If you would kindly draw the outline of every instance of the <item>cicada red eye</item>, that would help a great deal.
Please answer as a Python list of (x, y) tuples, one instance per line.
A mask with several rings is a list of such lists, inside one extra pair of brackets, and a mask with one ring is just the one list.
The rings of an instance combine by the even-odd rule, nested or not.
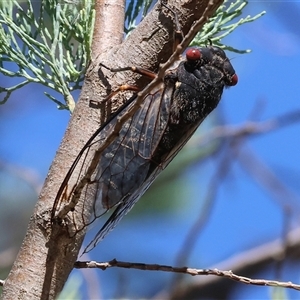
[(233, 86), (237, 84), (238, 82), (238, 77), (235, 73), (231, 78), (231, 84), (229, 85)]
[(199, 49), (193, 48), (191, 48), (186, 51), (186, 59), (189, 61), (193, 61), (200, 60), (201, 56), (201, 53)]

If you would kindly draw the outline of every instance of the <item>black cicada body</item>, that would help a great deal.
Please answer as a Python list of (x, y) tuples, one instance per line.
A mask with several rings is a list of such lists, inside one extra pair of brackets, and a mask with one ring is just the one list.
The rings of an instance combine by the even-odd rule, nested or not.
[[(112, 230), (121, 219), (128, 212), (144, 193), (162, 170), (167, 166), (189, 139), (208, 114), (219, 104), (224, 87), (237, 85), (238, 78), (229, 60), (222, 49), (214, 46), (189, 48), (186, 52), (186, 59), (179, 62), (177, 66), (167, 71), (164, 77), (163, 84), (151, 93), (145, 97), (142, 107), (123, 125), (119, 134), (109, 146), (102, 152), (94, 174), (90, 180), (96, 190), (96, 195), (93, 206), (93, 218), (84, 224), (90, 223), (112, 208), (115, 210), (84, 251), (89, 251)], [(110, 135), (116, 123), (115, 117), (97, 135), (100, 144), (104, 143), (106, 137)], [(124, 115), (130, 106), (134, 105), (134, 101), (123, 110), (120, 115)], [(86, 183), (85, 190), (90, 184)], [(69, 214), (75, 213), (70, 211)]]

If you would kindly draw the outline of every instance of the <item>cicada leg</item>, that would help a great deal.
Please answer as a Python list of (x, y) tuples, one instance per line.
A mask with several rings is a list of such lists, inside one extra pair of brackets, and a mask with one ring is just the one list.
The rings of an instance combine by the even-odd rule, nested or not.
[[(105, 68), (111, 72), (115, 72), (130, 71), (152, 79), (154, 79), (156, 75), (155, 73), (146, 69), (141, 68), (132, 66), (128, 67), (118, 68), (110, 68), (105, 65), (102, 63), (100, 63), (100, 66)], [(103, 102), (105, 102), (113, 97), (120, 92), (124, 91), (128, 91), (139, 92), (140, 90), (137, 86), (124, 84), (124, 85), (119, 86), (116, 90), (112, 92), (105, 98)], [(100, 106), (98, 101), (92, 100), (90, 100), (90, 106), (96, 108)]]
[(136, 73), (147, 77), (151, 79), (154, 79), (156, 75), (157, 74), (153, 72), (146, 69), (133, 66), (131, 66), (120, 68), (110, 68), (105, 65), (101, 63), (100, 62), (100, 66), (101, 66), (107, 69), (112, 72), (133, 71), (131, 72)]

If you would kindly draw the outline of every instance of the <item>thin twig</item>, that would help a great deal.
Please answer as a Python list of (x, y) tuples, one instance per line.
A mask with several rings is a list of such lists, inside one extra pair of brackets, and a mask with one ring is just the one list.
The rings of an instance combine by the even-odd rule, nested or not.
[(114, 267), (135, 269), (153, 271), (159, 271), (181, 273), (190, 275), (194, 276), (199, 275), (213, 275), (223, 277), (246, 284), (268, 286), (277, 287), (281, 287), (294, 289), (300, 291), (300, 285), (295, 284), (291, 282), (284, 282), (272, 280), (260, 279), (254, 279), (237, 275), (232, 272), (231, 270), (227, 271), (223, 271), (218, 269), (197, 269), (185, 267), (175, 267), (163, 265), (153, 264), (135, 263), (119, 261), (113, 259), (112, 261), (100, 263), (95, 261), (79, 261), (75, 263), (75, 268), (98, 268), (104, 270), (108, 268)]

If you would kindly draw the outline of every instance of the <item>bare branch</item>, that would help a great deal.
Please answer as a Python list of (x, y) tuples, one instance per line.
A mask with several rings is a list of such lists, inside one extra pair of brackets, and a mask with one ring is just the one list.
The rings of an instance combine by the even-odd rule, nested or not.
[[(204, 277), (200, 280), (196, 278), (189, 285), (185, 282), (184, 286), (179, 287), (174, 295), (174, 299), (186, 299), (192, 294), (201, 293), (203, 296), (203, 289), (206, 289), (210, 286), (215, 286), (220, 281), (222, 277), (245, 284), (277, 287), (288, 288), (296, 290), (300, 290), (300, 285), (290, 282), (286, 282), (273, 280), (257, 279), (237, 275), (236, 272), (245, 273), (249, 273), (249, 270), (257, 270), (258, 266), (262, 266), (275, 260), (285, 252), (292, 256), (293, 253), (299, 256), (300, 238), (300, 227), (288, 232), (286, 245), (283, 245), (281, 240), (279, 239), (273, 241), (241, 253), (225, 261), (218, 263), (218, 268), (204, 269), (200, 269), (184, 267), (176, 267), (154, 264), (135, 263), (119, 261), (115, 259), (108, 262), (101, 263), (93, 261), (79, 261), (75, 263), (75, 268), (96, 268), (104, 270), (111, 267), (128, 268), (151, 271), (160, 271), (185, 274), (194, 276), (205, 275), (214, 275), (209, 277)], [(229, 271), (223, 271), (219, 268), (230, 270)], [(235, 270), (234, 274), (231, 270)]]
[[(74, 114), (75, 122), (70, 125), (66, 133), (60, 149), (57, 156), (54, 161), (49, 172), (48, 177), (42, 190), (39, 201), (36, 206), (34, 214), (31, 219), (27, 233), (17, 258), (5, 282), (3, 290), (3, 299), (8, 299), (22, 297), (22, 299), (55, 299), (64, 285), (72, 269), (82, 242), (84, 235), (84, 231), (71, 238), (63, 226), (56, 225), (51, 229), (51, 221), (49, 217), (49, 213), (53, 204), (53, 200), (64, 175), (65, 170), (69, 168), (70, 163), (77, 155), (84, 142), (85, 135), (89, 133), (93, 128), (89, 123), (90, 107), (87, 106), (80, 110), (80, 104), (76, 109), (77, 113)], [(102, 0), (98, 0), (96, 8), (97, 10), (97, 18), (102, 17), (103, 21), (96, 20), (96, 27), (99, 28), (97, 22), (101, 23), (103, 27), (110, 28), (111, 20), (102, 14), (99, 13), (101, 6), (110, 1)], [(116, 7), (122, 8), (123, 0), (116, 0), (114, 5), (107, 6), (106, 10), (113, 9), (112, 15), (116, 14)], [(107, 41), (109, 47), (115, 46), (120, 43), (120, 39), (111, 39), (109, 43)], [(92, 46), (94, 51), (99, 51), (97, 36), (93, 38), (97, 46)], [(87, 99), (88, 97), (85, 93), (83, 87), (82, 98)], [(36, 253), (39, 257), (32, 260), (32, 253)], [(116, 26), (109, 32), (114, 36), (118, 35), (111, 32), (117, 28)], [(89, 120), (81, 123), (77, 120)], [(123, 30), (123, 25), (118, 30), (119, 32)], [(23, 280), (27, 277), (27, 283)], [(107, 10), (105, 13), (110, 14)], [(89, 88), (90, 91), (95, 89)], [(85, 118), (81, 117), (85, 114)], [(119, 1), (120, 5), (116, 4)]]
[(112, 261), (100, 263), (95, 261), (79, 261), (75, 263), (75, 268), (98, 268), (102, 270), (106, 270), (108, 268), (116, 267), (123, 268), (143, 270), (152, 271), (159, 271), (185, 274), (193, 276), (202, 275), (213, 275), (226, 278), (246, 284), (277, 287), (289, 288), (297, 290), (300, 290), (300, 285), (289, 282), (284, 282), (272, 280), (260, 279), (254, 279), (237, 275), (232, 272), (231, 270), (227, 271), (223, 271), (218, 269), (199, 269), (184, 267), (175, 267), (163, 265), (153, 264), (135, 263), (119, 261), (113, 259)]
[[(92, 59), (96, 56), (113, 47), (122, 43), (124, 32), (125, 6), (125, 1), (123, 0), (105, 1), (107, 0), (95, 0), (96, 20), (93, 34), (92, 45)], [(118, 16), (117, 18), (114, 16)]]

